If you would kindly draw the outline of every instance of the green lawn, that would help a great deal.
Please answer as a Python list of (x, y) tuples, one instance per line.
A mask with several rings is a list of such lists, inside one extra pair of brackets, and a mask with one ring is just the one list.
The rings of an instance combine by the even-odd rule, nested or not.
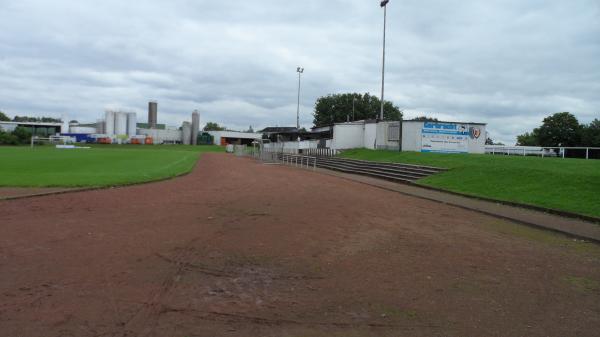
[(422, 179), (417, 183), (465, 194), (533, 205), (600, 217), (600, 160), (593, 160), (503, 156), (463, 154), (445, 154), (385, 151), (359, 149), (345, 151), (341, 156), (349, 158), (376, 161), (416, 164), (447, 168), (449, 171)]
[(204, 152), (213, 152), (224, 151), (218, 146), (185, 146), (181, 145), (163, 146), (117, 145), (97, 145), (89, 149), (56, 149), (51, 146), (39, 146), (34, 148), (24, 147), (0, 147), (0, 186), (21, 187), (49, 187), (110, 186), (144, 182), (168, 178), (189, 172), (194, 166), (200, 154)]

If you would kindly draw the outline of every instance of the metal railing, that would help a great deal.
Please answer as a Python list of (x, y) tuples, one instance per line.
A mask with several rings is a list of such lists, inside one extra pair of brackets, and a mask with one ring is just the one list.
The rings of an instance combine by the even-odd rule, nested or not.
[(569, 158), (594, 159), (600, 159), (600, 147), (549, 147), (527, 146), (514, 146), (492, 145), (485, 145), (485, 153), (495, 155), (507, 155), (530, 156), (548, 157)]
[(314, 156), (332, 157), (335, 156), (341, 152), (340, 150), (327, 148), (312, 148), (308, 149), (303, 149), (301, 150), (303, 155)]

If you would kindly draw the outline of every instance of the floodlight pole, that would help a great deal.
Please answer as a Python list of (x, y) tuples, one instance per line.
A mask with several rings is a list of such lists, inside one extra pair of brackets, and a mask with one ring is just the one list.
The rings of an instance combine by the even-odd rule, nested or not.
[(300, 97), (301, 79), (301, 74), (302, 74), (304, 70), (305, 69), (301, 67), (297, 67), (298, 77), (298, 92), (297, 111), (297, 128), (298, 132), (300, 128), (299, 121), (299, 111)]
[(387, 10), (387, 5), (389, 1), (390, 0), (384, 0), (380, 2), (380, 6), (384, 8), (384, 14), (383, 37), (383, 49), (382, 72), (382, 76), (381, 97), (381, 101), (380, 120), (384, 120), (384, 99), (385, 77), (385, 59), (386, 37), (386, 32)]

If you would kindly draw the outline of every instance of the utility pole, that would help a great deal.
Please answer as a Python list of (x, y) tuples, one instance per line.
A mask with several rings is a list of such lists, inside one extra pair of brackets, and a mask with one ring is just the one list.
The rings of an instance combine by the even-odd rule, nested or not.
[(298, 79), (298, 94), (297, 113), (297, 130), (301, 129), (300, 128), (299, 121), (299, 113), (300, 97), (301, 79), (301, 74), (302, 74), (304, 70), (305, 69), (301, 67), (297, 67)]
[(387, 5), (389, 2), (389, 0), (384, 0), (380, 2), (380, 6), (384, 8), (384, 14), (383, 37), (383, 51), (382, 72), (382, 76), (381, 97), (381, 101), (380, 120), (384, 120), (384, 99), (385, 77), (385, 58), (386, 36), (386, 32), (387, 10)]

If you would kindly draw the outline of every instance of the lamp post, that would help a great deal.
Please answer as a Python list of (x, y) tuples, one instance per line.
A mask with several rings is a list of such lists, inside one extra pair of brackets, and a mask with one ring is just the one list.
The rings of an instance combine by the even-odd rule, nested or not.
[(355, 121), (355, 105), (356, 97), (353, 97), (352, 113), (352, 121)]
[(298, 90), (297, 117), (297, 130), (301, 129), (300, 128), (299, 123), (299, 111), (300, 97), (301, 79), (301, 74), (302, 74), (304, 70), (305, 69), (301, 67), (297, 67), (298, 79)]
[(386, 36), (386, 29), (387, 9), (387, 5), (389, 2), (389, 0), (382, 0), (380, 3), (380, 7), (384, 7), (384, 16), (383, 39), (383, 51), (382, 72), (382, 76), (381, 97), (381, 101), (380, 120), (384, 120), (384, 98), (385, 76), (385, 58)]

